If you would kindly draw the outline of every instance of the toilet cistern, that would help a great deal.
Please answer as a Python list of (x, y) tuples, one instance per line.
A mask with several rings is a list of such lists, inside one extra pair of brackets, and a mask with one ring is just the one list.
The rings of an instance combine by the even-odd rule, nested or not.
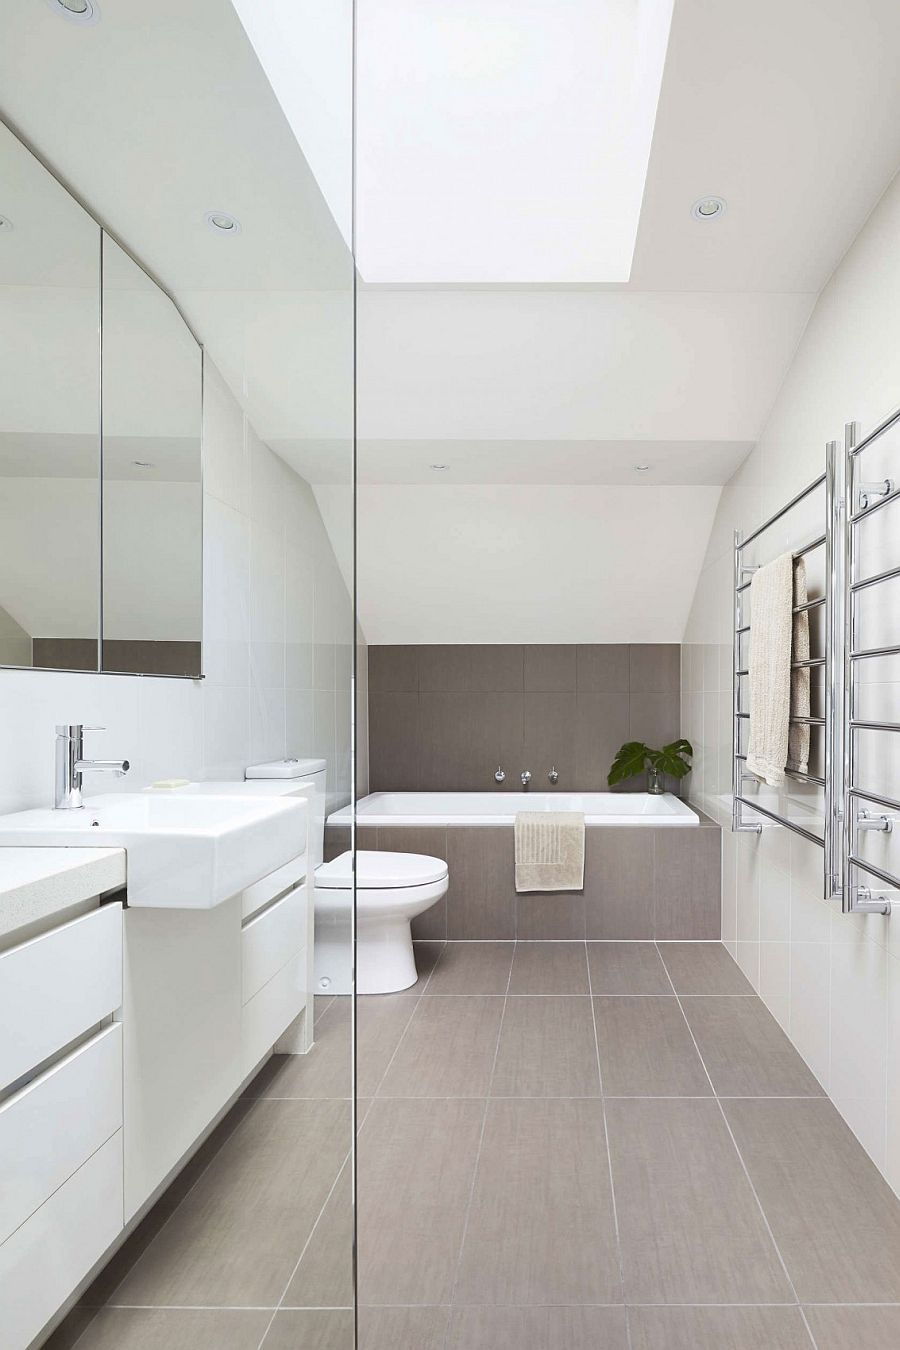
[(88, 730), (106, 730), (101, 727), (86, 727), (82, 724), (56, 725), (56, 746), (54, 806), (56, 810), (78, 809), (83, 806), (82, 777), (85, 770), (108, 772), (121, 776), (128, 772), (130, 765), (128, 760), (84, 760), (83, 755), (83, 731)]

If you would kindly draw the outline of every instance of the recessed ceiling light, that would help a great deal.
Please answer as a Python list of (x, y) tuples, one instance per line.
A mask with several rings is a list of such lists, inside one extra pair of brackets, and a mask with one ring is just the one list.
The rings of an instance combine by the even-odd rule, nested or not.
[(633, 465), (634, 472), (643, 473), (650, 471), (652, 469), (652, 465), (648, 463), (639, 463)]
[(211, 211), (206, 213), (204, 218), (209, 227), (219, 234), (234, 235), (241, 233), (241, 223), (233, 216), (227, 212)]
[(12, 223), (7, 217), (0, 216), (0, 230), (10, 231), (14, 228)]
[(691, 209), (691, 213), (694, 218), (700, 220), (710, 220), (722, 217), (726, 210), (726, 203), (723, 198), (716, 196), (709, 196), (696, 200)]
[(449, 470), (451, 466), (445, 463), (435, 463), (428, 466), (434, 471), (441, 472)]
[(98, 23), (100, 19), (99, 7), (95, 0), (47, 0), (49, 7), (60, 16), (70, 21), (84, 25), (89, 25)]

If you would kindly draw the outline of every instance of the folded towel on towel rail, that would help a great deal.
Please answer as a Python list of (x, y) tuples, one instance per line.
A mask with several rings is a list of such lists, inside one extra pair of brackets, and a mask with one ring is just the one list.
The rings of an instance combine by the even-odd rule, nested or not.
[(810, 685), (808, 668), (792, 670), (792, 659), (809, 659), (808, 613), (793, 614), (794, 603), (805, 603), (807, 591), (805, 562), (786, 553), (757, 570), (751, 582), (751, 619), (749, 668), (749, 703), (750, 721), (746, 769), (771, 786), (783, 783), (786, 766), (807, 772), (809, 752), (809, 724), (791, 723), (791, 716), (809, 716)]
[(515, 819), (515, 882), (517, 892), (582, 890), (584, 882), (584, 814), (576, 812), (542, 812), (518, 812)]

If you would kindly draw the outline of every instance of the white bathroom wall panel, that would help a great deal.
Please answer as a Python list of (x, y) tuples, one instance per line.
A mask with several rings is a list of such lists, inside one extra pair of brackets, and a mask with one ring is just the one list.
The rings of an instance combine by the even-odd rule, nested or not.
[[(900, 403), (900, 249), (900, 180), (895, 180), (821, 295), (757, 447), (723, 491), (686, 630), (682, 676), (682, 729), (697, 749), (691, 797), (725, 826), (730, 825), (732, 530), (750, 530), (823, 470), (826, 440), (842, 439), (845, 420), (857, 419), (868, 429)], [(724, 834), (723, 933), (726, 944), (894, 1189), (900, 1192), (900, 907), (891, 918), (842, 915), (839, 905), (821, 900), (822, 850), (778, 826), (766, 827), (760, 836)], [(858, 699), (867, 716), (896, 718), (900, 709), (900, 660), (867, 663)], [(861, 746), (861, 762), (868, 786), (878, 781), (897, 796), (900, 768), (899, 738), (884, 734)], [(861, 536), (865, 571), (897, 563), (900, 520), (884, 511)], [(880, 587), (865, 612), (866, 645), (896, 640), (900, 626), (900, 596)], [(820, 499), (805, 513), (793, 513), (766, 541), (768, 557), (815, 535)], [(895, 434), (867, 458), (866, 477), (900, 476), (900, 438)], [(871, 847), (897, 847), (879, 838)]]
[(87, 791), (131, 790), (163, 777), (240, 778), (247, 763), (286, 755), (324, 755), (329, 763), (329, 792), (333, 801), (347, 801), (350, 790), (350, 679), (353, 630), (351, 602), (309, 486), (260, 441), (209, 359), (205, 371), (204, 448), (204, 681), (6, 669), (0, 673), (0, 813), (51, 803), (54, 725), (72, 721), (106, 728), (91, 734), (91, 754), (129, 757), (132, 767), (126, 779), (86, 778)]

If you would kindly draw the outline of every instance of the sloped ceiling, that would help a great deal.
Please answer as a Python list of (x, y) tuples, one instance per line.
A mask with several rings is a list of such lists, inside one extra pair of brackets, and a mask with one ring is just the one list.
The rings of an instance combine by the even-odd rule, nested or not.
[[(900, 25), (897, 0), (791, 0), (675, 0), (630, 280), (608, 285), (424, 287), (360, 284), (358, 349), (360, 604), (363, 628), (380, 640), (468, 640), (475, 628), (496, 641), (564, 633), (567, 640), (597, 640), (599, 618), (623, 641), (639, 621), (677, 638), (718, 489), (757, 440), (820, 289), (900, 164), (900, 82), (894, 77)], [(93, 29), (67, 24), (36, 0), (4, 11), (0, 63), (1, 109), (174, 292), (264, 438), (315, 485), (326, 512), (347, 511), (348, 369), (353, 324), (346, 250), (329, 206), (342, 184), (328, 188), (312, 154), (276, 96), (232, 7), (223, 0), (116, 0)], [(205, 209), (231, 210), (244, 224), (240, 237), (219, 241), (201, 222)], [(728, 200), (726, 216), (710, 224), (691, 218), (691, 202), (712, 192)], [(315, 20), (313, 0), (264, 0)], [(300, 120), (328, 101), (297, 99)]]

